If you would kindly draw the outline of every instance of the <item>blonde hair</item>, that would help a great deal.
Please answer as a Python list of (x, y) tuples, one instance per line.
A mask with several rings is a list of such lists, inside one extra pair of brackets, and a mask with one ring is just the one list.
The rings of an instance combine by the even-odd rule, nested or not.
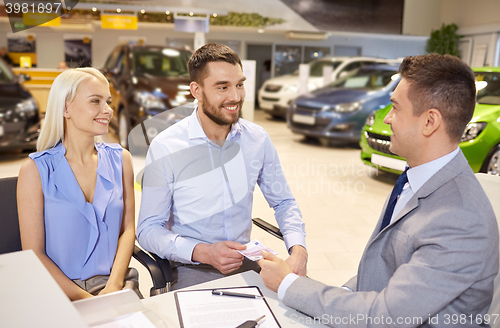
[[(37, 141), (37, 151), (41, 151), (52, 148), (64, 139), (64, 113), (66, 102), (72, 102), (77, 94), (80, 83), (86, 79), (93, 76), (109, 85), (108, 81), (100, 71), (94, 68), (77, 68), (75, 69), (68, 69), (61, 73), (54, 81), (50, 90), (48, 100), (44, 123)], [(94, 142), (102, 142), (102, 137), (96, 136)]]

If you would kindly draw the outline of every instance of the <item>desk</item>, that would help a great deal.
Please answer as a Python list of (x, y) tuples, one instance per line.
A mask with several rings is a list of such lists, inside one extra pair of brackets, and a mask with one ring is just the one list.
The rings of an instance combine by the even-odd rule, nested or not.
[[(261, 290), (280, 324), (284, 328), (312, 327), (316, 328), (328, 326), (318, 323), (313, 324), (312, 319), (284, 305), (278, 298), (276, 293), (268, 289), (265, 286), (260, 276), (255, 271), (250, 271), (208, 282), (183, 289), (183, 290), (211, 288), (212, 289), (225, 287), (258, 286)], [(154, 311), (165, 323), (169, 327), (180, 328), (177, 312), (174, 296), (174, 292), (170, 292), (142, 300), (143, 306), (148, 309)]]
[(0, 255), (0, 327), (18, 328), (25, 327), (68, 328), (83, 328), (88, 327), (82, 318), (59, 286), (32, 250), (17, 252)]

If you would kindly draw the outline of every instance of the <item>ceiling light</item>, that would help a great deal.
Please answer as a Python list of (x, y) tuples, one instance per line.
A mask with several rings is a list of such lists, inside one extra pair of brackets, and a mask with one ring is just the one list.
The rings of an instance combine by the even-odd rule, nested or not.
[(328, 34), (325, 32), (316, 32), (296, 31), (287, 31), (286, 34), (286, 39), (305, 40), (314, 40), (318, 41), (320, 40), (324, 40), (328, 38)]
[(119, 8), (115, 10), (118, 12), (116, 13), (120, 13), (121, 11), (121, 9)]

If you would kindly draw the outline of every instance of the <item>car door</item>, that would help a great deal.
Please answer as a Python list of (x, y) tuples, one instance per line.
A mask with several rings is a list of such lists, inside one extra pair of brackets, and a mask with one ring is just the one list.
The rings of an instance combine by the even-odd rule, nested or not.
[(117, 111), (119, 102), (116, 88), (117, 84), (116, 75), (117, 71), (116, 68), (118, 59), (122, 51), (122, 47), (116, 47), (113, 51), (109, 56), (102, 71), (109, 83), (110, 92), (112, 99), (110, 107), (113, 109), (114, 114), (111, 123), (112, 126), (115, 127), (118, 125), (116, 123), (117, 121), (116, 115)]
[(138, 122), (138, 110), (137, 106), (133, 106), (134, 98), (134, 84), (132, 80), (134, 77), (132, 71), (132, 53), (128, 47), (124, 47), (118, 58), (116, 69), (117, 74), (116, 75), (115, 95), (118, 102), (116, 111), (114, 113), (118, 128), (118, 132), (120, 143), (123, 147), (128, 148), (127, 136), (131, 128), (133, 128)]
[(121, 106), (123, 106), (122, 91), (123, 88), (122, 83), (122, 74), (125, 58), (125, 49), (121, 48), (118, 52), (115, 60), (111, 69), (109, 69), (106, 75), (109, 82), (110, 92), (112, 98), (111, 107), (113, 110), (113, 114), (112, 125), (117, 128), (118, 124), (118, 116)]
[(119, 89), (121, 104), (123, 108), (127, 109), (129, 115), (135, 114), (130, 112), (131, 111), (130, 104), (133, 100), (133, 86), (132, 79), (133, 75), (132, 70), (132, 56), (131, 52), (129, 48), (125, 48), (123, 53), (119, 59), (120, 66), (119, 67), (119, 85), (120, 89)]

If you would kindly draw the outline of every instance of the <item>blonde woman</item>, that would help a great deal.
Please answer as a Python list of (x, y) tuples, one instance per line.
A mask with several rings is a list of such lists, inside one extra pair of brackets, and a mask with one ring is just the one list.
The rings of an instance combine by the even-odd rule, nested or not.
[(56, 78), (50, 91), (45, 121), (37, 145), (37, 152), (30, 154), (30, 158), (21, 168), (18, 181), (18, 208), (21, 237), (23, 249), (32, 249), (72, 301), (129, 288), (138, 291), (137, 270), (128, 268), (133, 250), (135, 239), (133, 172), (130, 153), (116, 144), (104, 144), (100, 136), (108, 133), (108, 126), (113, 114), (109, 104), (111, 99), (108, 82), (98, 70), (91, 68), (67, 69)]

